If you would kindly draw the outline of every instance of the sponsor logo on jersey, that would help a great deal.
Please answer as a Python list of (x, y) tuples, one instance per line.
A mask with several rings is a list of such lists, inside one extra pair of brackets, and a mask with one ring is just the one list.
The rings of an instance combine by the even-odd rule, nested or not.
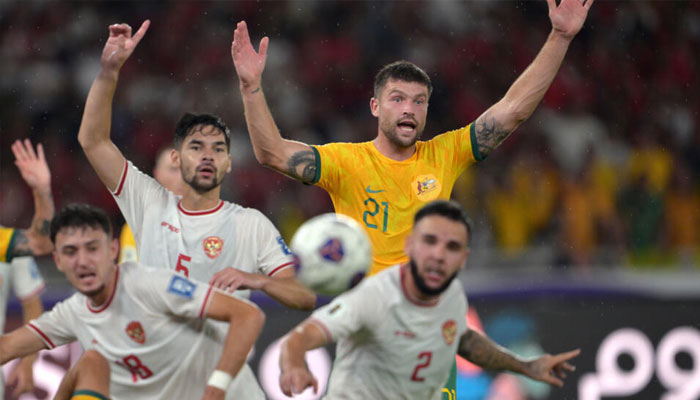
[(203, 248), (205, 253), (209, 258), (213, 259), (217, 257), (221, 254), (224, 245), (223, 240), (218, 237), (214, 236), (210, 236), (203, 240)]
[(183, 277), (175, 275), (172, 279), (167, 290), (169, 292), (179, 296), (191, 299), (196, 288), (195, 284)]
[(441, 191), (441, 184), (433, 174), (426, 175), (422, 175), (418, 176), (416, 180), (413, 184), (413, 188), (415, 189), (416, 196), (422, 201), (430, 201), (436, 199)]
[(442, 324), (442, 334), (445, 341), (447, 345), (451, 345), (454, 341), (456, 336), (457, 330), (457, 326), (454, 320), (451, 319)]
[(374, 190), (370, 188), (370, 186), (369, 184), (366, 188), (366, 192), (371, 193), (380, 193), (385, 191), (386, 190), (380, 189)]
[(411, 339), (411, 338), (415, 338), (416, 334), (410, 331), (395, 330), (394, 335), (397, 336), (402, 336)]
[(335, 304), (328, 312), (328, 314), (333, 314), (338, 311), (341, 308), (341, 304)]
[(162, 227), (167, 227), (170, 231), (175, 233), (179, 233), (179, 228), (176, 227), (172, 225), (167, 222), (164, 221), (160, 223)]
[(146, 339), (145, 331), (139, 321), (133, 321), (128, 324), (126, 328), (126, 332), (129, 337), (136, 342), (140, 344), (144, 344)]

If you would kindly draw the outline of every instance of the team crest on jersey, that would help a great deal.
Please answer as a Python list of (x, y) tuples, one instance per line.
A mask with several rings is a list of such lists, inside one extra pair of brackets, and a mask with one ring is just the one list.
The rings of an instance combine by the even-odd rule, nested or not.
[(146, 339), (145, 331), (139, 321), (133, 321), (128, 324), (126, 328), (126, 332), (129, 337), (136, 342), (140, 344), (144, 344)]
[(213, 259), (217, 257), (221, 254), (224, 245), (223, 240), (215, 236), (211, 236), (204, 239), (203, 244), (203, 248), (205, 253), (209, 258)]
[(457, 330), (457, 326), (454, 320), (451, 319), (447, 321), (442, 325), (442, 334), (445, 341), (447, 345), (451, 345), (454, 341), (456, 336)]
[(422, 201), (430, 201), (436, 199), (441, 191), (441, 184), (433, 174), (426, 175), (419, 175), (413, 185), (415, 190), (416, 196)]

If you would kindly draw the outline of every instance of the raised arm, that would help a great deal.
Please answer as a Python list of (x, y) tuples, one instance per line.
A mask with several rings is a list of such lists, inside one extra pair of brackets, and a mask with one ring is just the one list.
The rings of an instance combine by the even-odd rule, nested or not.
[(15, 231), (14, 243), (7, 258), (27, 255), (40, 255), (50, 253), (53, 248), (49, 235), (50, 222), (54, 214), (54, 204), (51, 189), (51, 176), (42, 145), (38, 143), (36, 153), (29, 139), (22, 141), (18, 140), (13, 143), (11, 148), (15, 158), (15, 163), (23, 179), (32, 190), (35, 210), (30, 229)]
[(316, 155), (309, 146), (303, 143), (282, 138), (272, 116), (264, 96), (261, 85), (261, 79), (266, 60), (266, 54), (269, 40), (266, 36), (260, 42), (259, 53), (255, 51), (251, 43), (246, 23), (242, 21), (237, 24), (231, 48), (231, 53), (234, 65), (239, 78), (239, 84), (243, 102), (246, 122), (256, 158), (263, 165), (276, 170), (295, 179), (308, 183), (312, 182), (316, 173)]
[(110, 191), (115, 191), (125, 164), (125, 158), (110, 138), (112, 107), (112, 103), (118, 79), (120, 68), (133, 52), (136, 47), (147, 31), (150, 21), (146, 20), (132, 37), (131, 27), (126, 24), (114, 24), (109, 27), (109, 37), (102, 52), (101, 61), (101, 68), (90, 90), (86, 101), (85, 108), (78, 135), (78, 139), (89, 161), (100, 178)]
[(318, 325), (306, 320), (299, 325), (285, 337), (281, 345), (280, 362), (280, 387), (283, 393), (290, 397), (294, 394), (302, 393), (307, 387), (313, 387), (316, 394), (318, 387), (318, 382), (309, 370), (304, 358), (306, 352), (325, 345), (328, 343), (327, 337)]
[[(230, 322), (221, 357), (215, 371), (206, 388), (204, 398), (210, 399), (223, 398), (227, 384), (237, 374), (244, 364), (250, 350), (256, 341), (264, 323), (265, 315), (261, 310), (251, 303), (216, 291), (212, 291), (212, 296), (205, 317)], [(221, 380), (222, 376), (227, 379)]]
[(491, 370), (503, 370), (510, 371), (524, 375), (536, 380), (548, 383), (561, 388), (567, 371), (570, 372), (576, 370), (568, 361), (580, 353), (580, 349), (554, 355), (545, 354), (533, 360), (522, 360), (475, 330), (470, 330), (461, 337), (458, 349), (458, 354), (466, 359), (483, 368)]
[(571, 41), (581, 28), (587, 16), (588, 11), (594, 0), (561, 0), (557, 7), (556, 0), (547, 0), (552, 29), (547, 40), (537, 56), (527, 69), (516, 79), (503, 98), (478, 117), (474, 124), (479, 153), (483, 156), (487, 155), (500, 144), (523, 122), (533, 113), (551, 84), (559, 69)]

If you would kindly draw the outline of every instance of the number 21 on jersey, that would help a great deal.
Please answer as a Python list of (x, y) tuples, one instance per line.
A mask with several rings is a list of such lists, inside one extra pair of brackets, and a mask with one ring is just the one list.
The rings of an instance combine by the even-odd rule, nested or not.
[(371, 219), (378, 223), (375, 217), (382, 209), (383, 211), (381, 219), (382, 220), (381, 227), (382, 232), (387, 232), (388, 214), (389, 208), (388, 210), (389, 203), (385, 201), (379, 202), (373, 198), (369, 197), (364, 201), (364, 205), (368, 208), (363, 214), (363, 220), (365, 224), (368, 228), (375, 229), (380, 229), (378, 225), (369, 221), (368, 219)]

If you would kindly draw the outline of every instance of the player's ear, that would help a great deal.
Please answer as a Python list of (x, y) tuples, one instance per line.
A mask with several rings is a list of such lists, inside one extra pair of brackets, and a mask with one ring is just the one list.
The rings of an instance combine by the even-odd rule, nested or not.
[(379, 100), (377, 98), (373, 97), (370, 100), (370, 108), (371, 112), (374, 117), (378, 117)]
[(118, 239), (114, 238), (111, 241), (109, 248), (111, 260), (116, 261), (117, 259), (118, 254), (119, 250), (119, 243)]
[(173, 148), (170, 152), (171, 161), (179, 168), (180, 166), (180, 154), (178, 150), (174, 149)]
[(226, 170), (227, 173), (230, 173), (232, 169), (232, 157), (229, 153), (228, 158), (228, 166)]
[(405, 255), (409, 255), (412, 253), (411, 250), (410, 252), (413, 241), (413, 234), (409, 234), (406, 239), (405, 243), (404, 250)]
[(53, 259), (56, 266), (59, 271), (63, 272), (63, 269), (59, 262), (59, 259), (57, 249), (55, 249), (52, 252)]

